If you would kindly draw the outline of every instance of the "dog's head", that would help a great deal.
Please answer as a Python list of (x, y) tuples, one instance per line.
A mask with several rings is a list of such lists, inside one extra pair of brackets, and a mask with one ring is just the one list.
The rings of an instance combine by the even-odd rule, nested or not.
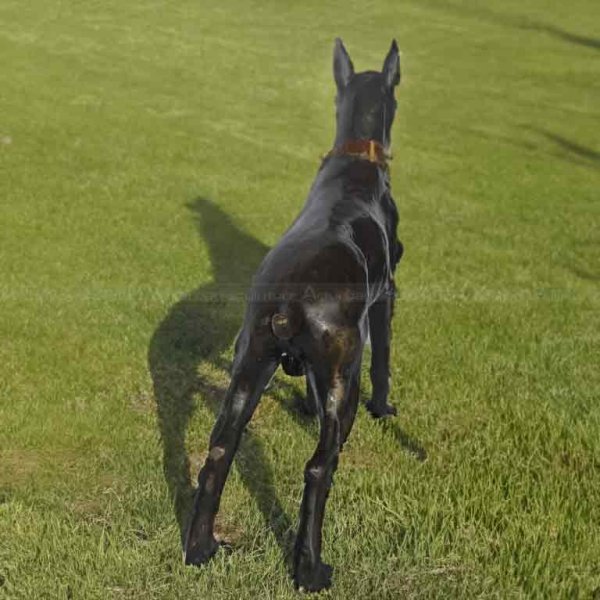
[(336, 105), (337, 109), (337, 142), (347, 139), (365, 139), (379, 141), (388, 150), (391, 142), (390, 133), (396, 107), (396, 102), (393, 91), (400, 81), (400, 58), (397, 43), (393, 40), (389, 51), (384, 61), (382, 71), (367, 71), (355, 74), (352, 61), (341, 40), (337, 38), (335, 42), (333, 62), (334, 77), (337, 87)]

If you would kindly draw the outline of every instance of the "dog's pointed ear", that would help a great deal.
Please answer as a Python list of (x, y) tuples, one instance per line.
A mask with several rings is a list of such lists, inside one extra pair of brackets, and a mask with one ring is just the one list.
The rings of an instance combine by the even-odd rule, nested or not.
[(392, 88), (399, 84), (401, 78), (400, 65), (400, 57), (398, 48), (395, 38), (392, 42), (390, 49), (385, 59), (382, 71), (386, 84), (390, 88)]
[(340, 38), (336, 38), (334, 47), (333, 60), (333, 68), (335, 81), (339, 91), (346, 87), (346, 86), (354, 74), (354, 69), (353, 64)]

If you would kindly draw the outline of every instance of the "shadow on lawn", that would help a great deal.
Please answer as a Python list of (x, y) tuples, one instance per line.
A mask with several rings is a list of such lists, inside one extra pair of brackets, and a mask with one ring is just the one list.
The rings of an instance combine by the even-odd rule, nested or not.
[(487, 132), (475, 129), (466, 129), (467, 132), (495, 143), (499, 141), (517, 148), (551, 156), (576, 165), (596, 169), (600, 168), (600, 152), (565, 137), (542, 128), (524, 124), (519, 124), (520, 128), (531, 132), (539, 138), (537, 142), (527, 140), (518, 135), (510, 136), (497, 133), (492, 134)]
[(583, 35), (570, 32), (555, 26), (537, 22), (530, 22), (526, 21), (520, 26), (523, 29), (542, 32), (557, 38), (563, 41), (574, 44), (594, 49), (600, 50), (600, 39), (598, 39)]
[(546, 140), (550, 141), (568, 156), (586, 160), (595, 163), (600, 163), (600, 152), (594, 150), (554, 133), (541, 128), (531, 127), (527, 127), (532, 131), (546, 138)]
[[(199, 374), (198, 367), (203, 362), (218, 371), (229, 371), (230, 366), (221, 355), (231, 344), (242, 322), (246, 291), (255, 270), (269, 248), (237, 228), (228, 215), (208, 199), (200, 198), (188, 205), (196, 220), (199, 232), (209, 249), (212, 267), (213, 282), (204, 285), (189, 293), (174, 305), (154, 333), (150, 343), (148, 358), (157, 406), (157, 418), (163, 446), (163, 469), (183, 541), (194, 490), (190, 480), (190, 462), (185, 445), (187, 428), (194, 411), (194, 396), (199, 394), (215, 416), (227, 385), (218, 385)], [(247, 430), (243, 437), (234, 461), (243, 483), (255, 499), (267, 526), (271, 529), (285, 557), (289, 560), (293, 541), (292, 525), (276, 494), (272, 469), (260, 439)], [(316, 436), (313, 419), (302, 414), (296, 388), (276, 377), (269, 392), (290, 415), (296, 424), (306, 428)], [(384, 422), (380, 425), (395, 437), (400, 445), (420, 460), (425, 459), (425, 452), (419, 444), (407, 436), (397, 424)], [(196, 440), (199, 446), (204, 447), (208, 440)]]
[[(229, 367), (221, 355), (231, 344), (241, 324), (243, 315), (243, 292), (258, 264), (268, 250), (266, 246), (237, 228), (228, 216), (218, 206), (201, 197), (188, 205), (197, 222), (199, 233), (208, 246), (212, 265), (213, 282), (203, 285), (187, 295), (174, 305), (154, 333), (149, 348), (149, 363), (157, 406), (158, 423), (163, 445), (163, 467), (178, 524), (183, 538), (194, 490), (190, 480), (190, 462), (185, 446), (187, 428), (194, 411), (194, 396), (199, 393), (215, 416), (226, 389), (198, 375), (198, 367), (203, 361), (218, 370)], [(237, 454), (235, 464), (243, 482), (255, 499), (268, 526), (274, 533), (283, 551), (287, 554), (290, 544), (291, 524), (276, 495), (273, 482), (273, 473), (260, 440), (248, 430), (244, 435)], [(208, 440), (196, 440), (201, 448)]]
[(427, 452), (420, 442), (408, 435), (400, 426), (397, 419), (383, 419), (378, 421), (383, 431), (394, 437), (399, 445), (416, 459), (420, 462), (424, 462), (427, 458)]
[(586, 35), (572, 32), (542, 21), (535, 20), (526, 14), (503, 12), (487, 7), (482, 3), (456, 3), (434, 0), (426, 5), (433, 9), (437, 9), (480, 20), (486, 22), (525, 31), (537, 32), (546, 34), (564, 42), (600, 51), (600, 39)]

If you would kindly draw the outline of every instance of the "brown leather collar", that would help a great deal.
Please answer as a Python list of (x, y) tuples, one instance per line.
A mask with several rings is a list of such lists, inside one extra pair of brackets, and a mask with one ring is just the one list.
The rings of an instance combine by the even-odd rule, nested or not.
[(351, 156), (363, 159), (377, 164), (387, 169), (387, 160), (392, 159), (391, 155), (387, 154), (382, 144), (373, 140), (361, 140), (351, 140), (347, 141), (340, 146), (335, 147), (322, 158), (327, 158), (331, 156)]

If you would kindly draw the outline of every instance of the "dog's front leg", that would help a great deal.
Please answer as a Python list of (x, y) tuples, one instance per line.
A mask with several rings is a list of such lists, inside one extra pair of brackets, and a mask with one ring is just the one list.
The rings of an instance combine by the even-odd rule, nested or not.
[(204, 465), (198, 476), (198, 486), (195, 497), (193, 510), (185, 541), (184, 558), (186, 564), (200, 565), (209, 560), (219, 548), (213, 534), (214, 520), (219, 507), (222, 491), (244, 428), (250, 419), (265, 387), (276, 368), (277, 363), (268, 352), (257, 350), (256, 345), (248, 342), (243, 351), (239, 351), (235, 359), (232, 379), (218, 418), (211, 434), (209, 452)]
[(390, 293), (377, 301), (370, 307), (368, 315), (372, 352), (370, 374), (372, 385), (372, 399), (367, 403), (366, 408), (374, 418), (379, 418), (397, 414), (396, 408), (387, 402), (390, 388), (390, 358), (391, 324), (395, 294), (393, 288)]

